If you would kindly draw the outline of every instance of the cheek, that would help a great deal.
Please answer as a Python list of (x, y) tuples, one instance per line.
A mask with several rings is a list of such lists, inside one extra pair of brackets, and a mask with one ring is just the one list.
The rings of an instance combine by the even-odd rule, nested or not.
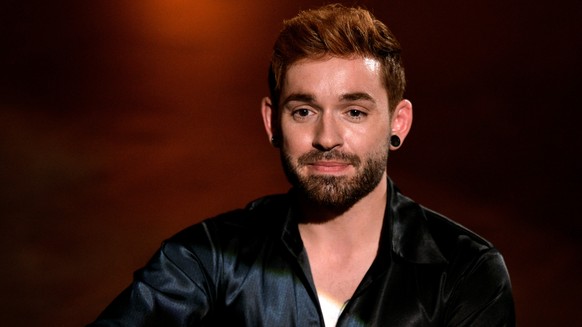
[(364, 126), (360, 128), (355, 128), (348, 131), (345, 135), (345, 140), (355, 151), (368, 149), (376, 147), (387, 144), (390, 136), (390, 127), (386, 124), (382, 126)]
[(300, 139), (295, 138), (285, 140), (283, 143), (282, 149), (286, 155), (290, 156), (293, 158), (297, 158), (302, 155), (312, 150), (311, 143), (305, 142), (300, 142)]
[(281, 127), (281, 132), (283, 139), (283, 144), (286, 149), (291, 152), (294, 151), (303, 151), (307, 148), (311, 147), (312, 141), (311, 133), (306, 127), (292, 126), (287, 126), (283, 123)]

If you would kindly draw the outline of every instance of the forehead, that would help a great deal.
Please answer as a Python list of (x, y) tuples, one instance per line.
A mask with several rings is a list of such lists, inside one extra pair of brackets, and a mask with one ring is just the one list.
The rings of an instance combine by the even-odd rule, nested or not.
[(327, 69), (338, 70), (338, 69), (345, 70), (350, 70), (356, 73), (367, 73), (379, 78), (381, 74), (382, 67), (380, 62), (376, 59), (369, 57), (354, 56), (352, 57), (341, 57), (331, 56), (327, 56), (301, 59), (288, 66), (286, 76), (294, 73), (315, 70), (323, 70)]
[(382, 65), (377, 59), (366, 57), (351, 57), (347, 58), (327, 56), (322, 58), (310, 58), (300, 60), (291, 65), (288, 69), (283, 83), (281, 92), (282, 98), (291, 93), (315, 93), (323, 95), (343, 94), (347, 93), (362, 92), (372, 94), (376, 97), (387, 98), (387, 92), (383, 82)]

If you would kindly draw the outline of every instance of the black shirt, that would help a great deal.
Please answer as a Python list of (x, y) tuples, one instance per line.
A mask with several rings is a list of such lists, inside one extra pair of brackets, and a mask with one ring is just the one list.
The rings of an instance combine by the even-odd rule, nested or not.
[[(266, 197), (251, 203), (247, 207), (212, 218), (188, 228), (166, 241), (147, 265), (135, 273), (134, 282), (112, 302), (91, 326), (324, 326), (323, 317), (310, 272), (309, 263), (299, 234), (291, 194)], [(514, 307), (509, 277), (502, 256), (489, 242), (450, 220), (417, 204), (403, 195), (389, 182), (389, 194), (377, 257), (340, 315), (336, 326), (515, 326)]]

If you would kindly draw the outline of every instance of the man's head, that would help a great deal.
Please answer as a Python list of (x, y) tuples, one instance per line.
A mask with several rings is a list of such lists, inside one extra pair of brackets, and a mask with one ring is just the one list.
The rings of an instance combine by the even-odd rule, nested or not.
[(275, 43), (269, 73), (269, 83), (271, 98), (276, 108), (279, 104), (281, 88), (284, 82), (288, 68), (293, 64), (302, 59), (309, 58), (313, 59), (330, 56), (347, 58), (357, 56), (376, 59), (381, 64), (383, 82), (389, 96), (389, 108), (392, 113), (397, 105), (402, 99), (405, 87), (405, 75), (400, 54), (401, 50), (400, 45), (387, 26), (373, 16), (369, 11), (359, 8), (351, 8), (336, 4), (332, 4), (313, 10), (308, 10), (301, 12), (295, 17), (284, 22), (284, 26)]
[(290, 182), (309, 201), (318, 206), (341, 211), (346, 210), (375, 190), (385, 192), (388, 151), (399, 146), (390, 143), (390, 138), (396, 136), (402, 141), (409, 131), (412, 119), (412, 108), (410, 102), (402, 99), (404, 87), (404, 75), (400, 60), (398, 44), (386, 27), (364, 10), (332, 5), (316, 10), (302, 12), (297, 17), (286, 22), (283, 30), (275, 45), (270, 77), (271, 97), (263, 99), (262, 112), (266, 130), (274, 145), (280, 148), (284, 170)]

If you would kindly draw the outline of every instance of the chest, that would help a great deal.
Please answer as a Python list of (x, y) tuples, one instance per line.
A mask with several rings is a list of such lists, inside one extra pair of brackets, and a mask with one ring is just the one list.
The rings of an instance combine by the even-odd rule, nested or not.
[(352, 255), (348, 257), (343, 257), (340, 253), (330, 254), (317, 254), (308, 252), (310, 270), (317, 293), (320, 298), (324, 297), (337, 306), (342, 307), (351, 298), (372, 264), (375, 256), (375, 252), (365, 253), (360, 253), (360, 255)]
[[(213, 317), (220, 323), (211, 325), (227, 325), (231, 322), (238, 326), (323, 326), (322, 304), (318, 297), (321, 287), (329, 287), (325, 280), (325, 275), (329, 270), (312, 270), (313, 280), (309, 274), (309, 263), (300, 261), (298, 265), (281, 262), (259, 262), (243, 275), (238, 275), (235, 270), (231, 279), (239, 282), (227, 286), (224, 302), (220, 305), (224, 308), (218, 317)], [(441, 277), (441, 273), (434, 271), (420, 273), (413, 267), (392, 263), (384, 267), (373, 266), (362, 276), (355, 274), (340, 274), (341, 278), (335, 280), (342, 280), (350, 287), (343, 290), (349, 294), (350, 299), (345, 305), (336, 326), (388, 325), (393, 326), (426, 326), (440, 315), (441, 309), (438, 301)], [(322, 283), (317, 286), (317, 277)]]

